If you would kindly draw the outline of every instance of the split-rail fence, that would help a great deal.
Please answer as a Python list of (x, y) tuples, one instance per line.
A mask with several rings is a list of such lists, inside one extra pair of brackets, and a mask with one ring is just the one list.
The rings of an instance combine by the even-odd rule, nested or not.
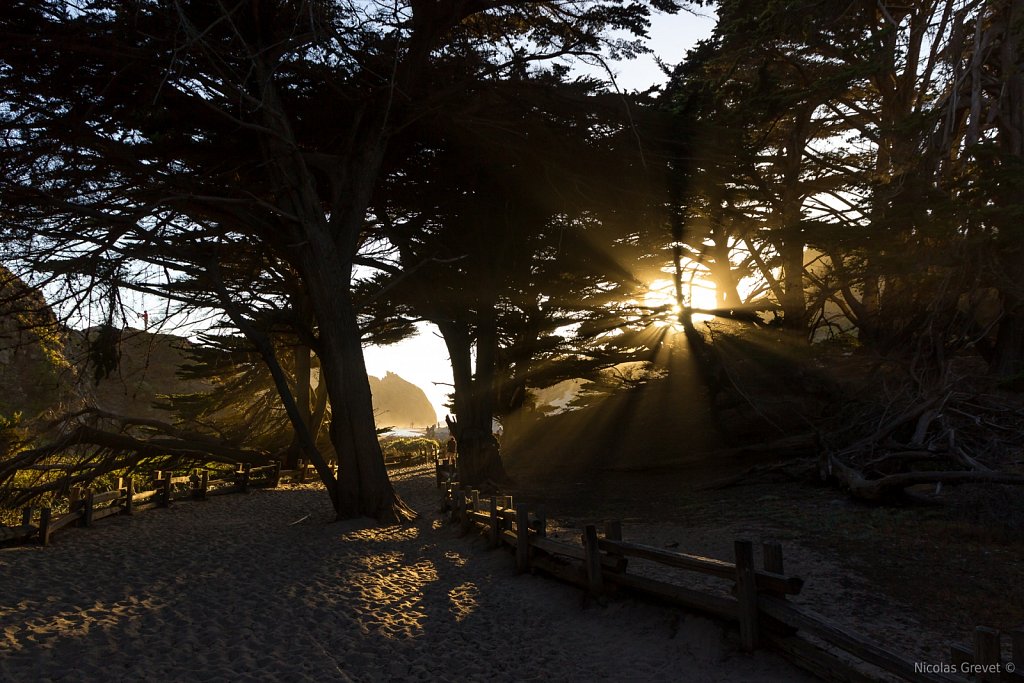
[[(787, 599), (801, 592), (803, 580), (785, 573), (782, 548), (778, 543), (763, 543), (761, 568), (756, 567), (753, 542), (736, 539), (732, 562), (664, 549), (623, 540), (621, 522), (607, 521), (600, 532), (596, 524), (584, 525), (580, 543), (570, 543), (547, 536), (547, 518), (542, 509), (531, 511), (523, 504), (513, 505), (512, 496), (481, 496), (478, 491), (462, 489), (457, 482), (443, 486), (442, 508), (465, 534), (474, 531), (486, 535), (491, 547), (507, 546), (513, 550), (518, 572), (538, 571), (583, 587), (589, 600), (601, 601), (610, 592), (620, 590), (738, 624), (741, 647), (748, 652), (760, 647), (772, 648), (793, 663), (827, 681), (859, 683), (876, 680), (860, 665), (865, 662), (892, 676), (911, 682), (946, 683), (973, 681), (980, 683), (1024, 683), (1024, 676), (1012, 670), (1014, 662), (1024, 663), (1024, 630), (1009, 633), (1010, 650), (1003, 657), (1001, 632), (978, 626), (973, 648), (952, 647), (950, 662), (914, 662)], [(731, 595), (707, 592), (628, 571), (630, 557), (685, 571), (694, 572), (732, 582)]]
[[(208, 496), (248, 492), (249, 488), (275, 487), (284, 482), (305, 483), (317, 479), (316, 469), (308, 461), (299, 459), (295, 469), (283, 470), (281, 462), (255, 467), (249, 464), (240, 464), (235, 471), (211, 480), (209, 470), (198, 469), (187, 475), (177, 475), (169, 471), (157, 471), (151, 479), (137, 481), (134, 477), (121, 478), (115, 488), (100, 492), (75, 487), (68, 496), (66, 513), (56, 514), (52, 508), (23, 508), (21, 524), (11, 526), (0, 525), (0, 544), (38, 540), (43, 545), (48, 545), (54, 532), (71, 527), (89, 527), (96, 521), (112, 515), (130, 515), (153, 508), (169, 506), (172, 501), (185, 500), (205, 500)], [(426, 454), (400, 454), (386, 462), (387, 467), (403, 467), (427, 461)], [(338, 466), (332, 460), (329, 465), (336, 475)]]
[(305, 469), (282, 470), (280, 462), (257, 467), (245, 463), (225, 476), (211, 479), (209, 470), (196, 470), (186, 475), (178, 475), (170, 471), (157, 471), (151, 479), (121, 478), (114, 489), (103, 491), (74, 488), (68, 497), (66, 511), (58, 514), (51, 508), (23, 508), (20, 526), (0, 526), (0, 543), (18, 541), (37, 541), (43, 545), (48, 545), (53, 535), (66, 528), (89, 527), (99, 520), (114, 515), (133, 515), (149, 509), (169, 507), (173, 501), (192, 500), (204, 500), (211, 496), (248, 492), (250, 488), (273, 487), (284, 481), (305, 479)]

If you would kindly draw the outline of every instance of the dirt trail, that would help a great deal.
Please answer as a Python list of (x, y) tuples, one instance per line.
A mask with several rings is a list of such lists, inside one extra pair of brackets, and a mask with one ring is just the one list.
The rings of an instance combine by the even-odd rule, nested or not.
[(416, 524), (380, 527), (366, 520), (332, 524), (328, 498), (318, 486), (258, 491), (106, 520), (91, 529), (66, 531), (49, 548), (29, 547), (0, 550), (0, 680), (21, 681), (509, 681), (690, 681), (799, 682), (812, 680), (770, 653), (738, 654), (729, 632), (713, 621), (623, 599), (603, 608), (582, 609), (579, 590), (539, 576), (517, 575), (509, 553), (487, 550), (481, 539), (463, 538), (435, 512), (439, 501), (431, 467), (395, 472), (397, 489), (424, 515)]

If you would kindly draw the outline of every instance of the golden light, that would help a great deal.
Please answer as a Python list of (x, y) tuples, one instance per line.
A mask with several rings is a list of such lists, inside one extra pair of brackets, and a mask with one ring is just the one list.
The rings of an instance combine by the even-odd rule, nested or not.
[(650, 283), (648, 290), (644, 296), (644, 303), (645, 307), (654, 310), (662, 309), (676, 317), (682, 311), (674, 295), (674, 286), (672, 280), (659, 279)]
[[(714, 284), (705, 280), (696, 280), (689, 284), (690, 298), (690, 306), (695, 309), (705, 309), (710, 310), (718, 308), (717, 292)], [(715, 315), (704, 313), (693, 313), (692, 320), (696, 322), (708, 321), (714, 319)]]
[[(679, 314), (683, 311), (676, 299), (674, 283), (668, 279), (658, 279), (651, 282), (648, 290), (644, 297), (644, 305), (653, 310), (665, 310), (665, 318), (655, 323), (662, 326), (679, 325)], [(717, 308), (716, 290), (714, 284), (705, 280), (695, 280), (684, 284), (683, 289), (684, 303), (695, 309), (712, 309)], [(692, 317), (693, 321), (698, 322), (714, 319), (713, 315), (701, 313), (695, 313)]]

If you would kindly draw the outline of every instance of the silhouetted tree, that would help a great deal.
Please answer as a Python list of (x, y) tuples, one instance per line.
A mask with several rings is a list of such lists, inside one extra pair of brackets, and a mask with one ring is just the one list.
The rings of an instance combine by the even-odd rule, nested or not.
[[(544, 387), (569, 377), (582, 377), (627, 358), (623, 335), (615, 342), (592, 343), (595, 337), (645, 325), (641, 301), (650, 280), (636, 275), (644, 249), (621, 246), (652, 221), (643, 215), (655, 196), (626, 113), (629, 101), (597, 91), (588, 81), (565, 82), (559, 70), (481, 86), (467, 100), (424, 121), (408, 135), (408, 144), (417, 150), (415, 162), (397, 167), (384, 187), (376, 213), (386, 225), (388, 239), (397, 246), (403, 267), (396, 270), (395, 300), (407, 302), (414, 313), (436, 324), (449, 350), (455, 383), (453, 428), (459, 441), (461, 480), (475, 484), (505, 479), (496, 441), (492, 436), (493, 422), (524, 407), (530, 387)], [(482, 108), (489, 113), (485, 118), (466, 113)], [(589, 339), (577, 332), (587, 323)]]
[[(289, 265), (301, 280), (317, 325), (321, 370), (332, 404), (331, 440), (339, 457), (340, 475), (332, 496), (338, 515), (401, 519), (412, 515), (389, 485), (376, 435), (362, 351), (359, 314), (351, 289), (354, 264), (365, 238), (366, 214), (393, 134), (483, 78), (500, 78), (532, 62), (601, 51), (603, 30), (620, 29), (638, 36), (646, 28), (648, 4), (616, 2), (553, 3), (458, 0), (399, 3), (389, 6), (326, 2), (251, 1), (227, 7), (183, 0), (161, 3), (99, 1), (74, 7), (54, 1), (15, 3), (5, 11), (0, 31), (4, 68), (0, 73), (0, 94), (7, 108), (2, 201), (9, 234), (62, 255), (65, 268), (88, 273), (102, 254), (127, 262), (140, 260), (174, 272), (184, 263), (203, 265), (197, 281), (218, 294), (224, 311), (265, 357), (278, 385), (287, 384), (268, 341), (234, 300), (221, 271), (240, 247), (255, 248)], [(288, 413), (297, 427), (303, 422), (299, 410), (282, 391)], [(323, 460), (310, 451), (325, 482), (334, 483)], [(676, 3), (659, 0), (652, 6), (673, 11)]]

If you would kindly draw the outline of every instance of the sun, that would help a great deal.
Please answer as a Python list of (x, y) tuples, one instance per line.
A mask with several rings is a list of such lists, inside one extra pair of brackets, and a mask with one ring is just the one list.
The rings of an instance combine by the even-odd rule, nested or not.
[[(668, 279), (658, 279), (651, 282), (644, 297), (644, 305), (653, 311), (664, 311), (663, 318), (655, 324), (666, 326), (678, 324), (679, 316), (682, 310), (675, 296), (675, 287), (673, 281)], [(683, 288), (683, 303), (695, 309), (717, 309), (717, 298), (714, 284), (708, 281), (696, 279), (685, 284)], [(713, 315), (702, 313), (696, 313), (691, 316), (694, 323), (714, 319)]]
[(666, 315), (676, 318), (683, 311), (676, 300), (674, 292), (674, 283), (670, 280), (661, 279), (651, 282), (644, 296), (644, 305), (653, 311), (657, 310), (661, 310), (665, 311)]

